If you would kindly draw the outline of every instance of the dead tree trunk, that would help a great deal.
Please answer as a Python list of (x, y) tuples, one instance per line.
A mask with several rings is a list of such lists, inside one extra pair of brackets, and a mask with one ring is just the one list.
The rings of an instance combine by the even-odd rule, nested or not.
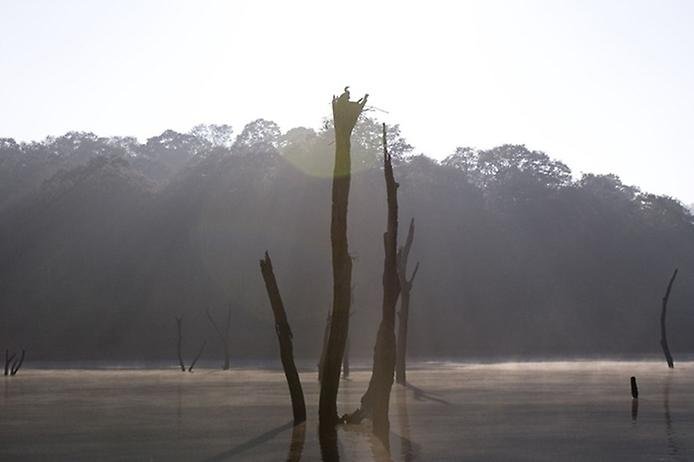
[(385, 177), (388, 212), (387, 213), (387, 230), (384, 236), (384, 261), (383, 286), (382, 320), (380, 325), (375, 349), (372, 382), (374, 383), (372, 399), (372, 410), (373, 432), (389, 449), (389, 419), (388, 415), (390, 394), (394, 377), (396, 347), (395, 340), (395, 311), (400, 289), (397, 267), (397, 238), (398, 218), (397, 183), (395, 182), (390, 154), (388, 153), (386, 141), (386, 125), (383, 124), (384, 177)]
[(379, 438), (385, 447), (389, 449), (389, 419), (388, 414), (390, 394), (394, 378), (396, 350), (395, 337), (395, 311), (400, 289), (397, 266), (397, 236), (398, 220), (397, 183), (395, 182), (390, 154), (387, 150), (386, 139), (386, 127), (383, 123), (384, 174), (385, 178), (388, 210), (387, 215), (387, 231), (383, 234), (385, 256), (384, 261), (383, 284), (382, 319), (379, 326), (374, 354), (372, 376), (368, 388), (361, 401), (361, 408), (351, 415), (344, 418), (349, 421), (356, 422), (371, 414), (374, 435)]
[(222, 332), (215, 322), (208, 309), (206, 310), (206, 314), (209, 320), (217, 334), (223, 346), (224, 352), (224, 357), (223, 370), (230, 370), (230, 350), (229, 346), (230, 336), (231, 314), (231, 306), (229, 306), (227, 311), (227, 315), (226, 324), (224, 332)]
[(349, 378), (350, 370), (349, 355), (350, 351), (350, 343), (349, 334), (346, 343), (345, 350), (343, 358), (342, 369), (342, 375), (343, 379), (347, 379)]
[(206, 341), (203, 341), (201, 347), (193, 361), (188, 369), (188, 372), (191, 372), (201, 356), (206, 346)]
[(667, 305), (672, 287), (673, 284), (678, 272), (676, 268), (669, 282), (664, 296), (662, 300), (662, 307), (660, 319), (661, 334), (661, 338), (660, 342), (669, 368), (674, 368), (674, 362), (668, 346), (666, 326), (666, 315)]
[(26, 350), (22, 349), (21, 356), (13, 362), (10, 372), (10, 375), (13, 376), (17, 374), (23, 363), (25, 358), (25, 351)]
[(345, 87), (345, 92), (338, 98), (333, 97), (332, 103), (334, 120), (335, 142), (335, 159), (332, 189), (331, 239), (333, 280), (333, 299), (330, 331), (322, 375), (319, 405), (319, 424), (325, 429), (333, 426), (338, 422), (337, 407), (337, 395), (339, 386), (341, 369), (348, 329), (349, 318), (352, 263), (347, 240), (347, 214), (351, 175), (351, 133), (366, 103), (368, 95), (355, 102), (349, 101), (349, 90)]
[(185, 372), (186, 370), (183, 359), (182, 352), (182, 317), (176, 317), (177, 327), (177, 353), (180, 367), (181, 371)]
[(324, 330), (323, 340), (321, 352), (318, 365), (318, 379), (321, 383), (323, 376), (323, 367), (326, 355), (330, 329), (331, 315), (329, 311), (326, 318), (326, 322)]
[(4, 375), (6, 376), (10, 375), (12, 362), (16, 356), (16, 353), (12, 353), (10, 356), (8, 349), (5, 352), (5, 360)]
[(279, 343), (281, 360), (289, 388), (293, 411), (294, 423), (296, 425), (306, 420), (306, 412), (303, 392), (299, 376), (294, 362), (293, 351), (292, 332), (288, 322), (279, 290), (274, 273), (271, 260), (266, 250), (264, 259), (260, 261), (260, 267), (270, 301), (275, 321), (275, 328)]
[(400, 284), (400, 306), (396, 355), (396, 382), (403, 385), (406, 384), (406, 358), (408, 327), (409, 314), (410, 294), (413, 282), (419, 267), (419, 261), (415, 266), (413, 273), (409, 280), (407, 278), (407, 265), (409, 254), (413, 241), (415, 228), (414, 223), (414, 218), (412, 218), (410, 224), (406, 241), (404, 246), (400, 247), (397, 257), (398, 271), (398, 276)]

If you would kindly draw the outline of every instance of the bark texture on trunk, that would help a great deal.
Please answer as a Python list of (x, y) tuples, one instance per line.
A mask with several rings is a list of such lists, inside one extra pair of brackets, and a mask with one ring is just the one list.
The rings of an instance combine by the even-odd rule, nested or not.
[(349, 100), (349, 93), (345, 87), (345, 92), (338, 98), (333, 97), (332, 103), (335, 135), (335, 160), (333, 176), (332, 195), (331, 237), (333, 282), (333, 298), (330, 330), (324, 363), (322, 369), (322, 375), (319, 404), (319, 424), (325, 428), (333, 426), (338, 422), (337, 405), (337, 395), (339, 387), (341, 369), (348, 329), (351, 294), (351, 284), (352, 262), (348, 247), (347, 234), (347, 221), (348, 201), (351, 177), (351, 137), (352, 131), (367, 101), (368, 95), (355, 102)]
[(399, 249), (397, 257), (398, 271), (398, 276), (400, 283), (400, 305), (398, 329), (396, 356), (396, 383), (406, 385), (406, 357), (408, 328), (410, 297), (411, 289), (419, 267), (419, 261), (415, 266), (412, 276), (407, 280), (407, 264), (409, 255), (413, 241), (415, 228), (414, 223), (414, 218), (412, 218), (410, 224), (405, 244)]
[(293, 353), (292, 331), (287, 320), (286, 314), (281, 297), (274, 273), (271, 260), (268, 252), (265, 252), (264, 259), (260, 260), (260, 266), (273, 313), (275, 321), (275, 329), (279, 343), (281, 360), (289, 389), (293, 411), (294, 423), (298, 424), (306, 420), (306, 412), (303, 392), (299, 376), (294, 362)]
[(666, 324), (666, 319), (667, 305), (673, 284), (678, 272), (676, 268), (669, 282), (664, 296), (662, 300), (662, 306), (660, 319), (661, 335), (660, 343), (662, 348), (669, 368), (674, 368), (674, 362), (668, 346)]

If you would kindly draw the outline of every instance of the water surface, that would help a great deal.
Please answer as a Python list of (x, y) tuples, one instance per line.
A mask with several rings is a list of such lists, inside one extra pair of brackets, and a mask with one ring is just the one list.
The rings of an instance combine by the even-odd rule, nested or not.
[[(340, 427), (337, 434), (337, 451), (341, 461), (393, 460), (398, 461), (508, 460), (521, 461), (593, 460), (689, 460), (694, 454), (694, 363), (678, 363), (672, 372), (661, 362), (607, 362), (584, 361), (480, 364), (455, 363), (415, 363), (409, 373), (410, 387), (394, 386), (391, 402), (391, 458), (365, 425)], [(246, 368), (227, 371), (200, 369), (190, 374), (171, 369), (142, 370), (25, 369), (14, 377), (0, 377), (0, 460), (14, 460), (263, 461), (287, 460), (300, 456), (305, 462), (322, 459), (317, 433), (318, 385), (315, 372), (301, 373), (309, 413), (307, 424), (293, 429), (287, 388), (282, 371)], [(346, 413), (356, 409), (371, 372), (356, 370), (350, 380), (342, 382), (338, 407)], [(636, 407), (630, 395), (629, 377), (634, 374), (637, 378), (641, 396)]]

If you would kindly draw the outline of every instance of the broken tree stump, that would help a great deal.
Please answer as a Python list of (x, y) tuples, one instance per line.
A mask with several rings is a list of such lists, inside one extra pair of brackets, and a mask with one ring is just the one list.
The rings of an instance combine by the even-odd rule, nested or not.
[(347, 87), (340, 97), (333, 97), (332, 103), (335, 137), (335, 159), (332, 184), (331, 239), (333, 286), (333, 298), (330, 330), (320, 386), (319, 411), (319, 425), (325, 430), (338, 424), (337, 400), (343, 356), (348, 332), (349, 315), (351, 302), (351, 286), (352, 260), (349, 252), (347, 234), (347, 219), (348, 203), (351, 179), (351, 133), (368, 99), (368, 95), (355, 102), (350, 100), (350, 95)]
[(294, 423), (296, 425), (306, 420), (306, 412), (303, 392), (300, 380), (293, 357), (293, 335), (287, 319), (286, 314), (281, 297), (274, 273), (271, 260), (266, 250), (264, 259), (260, 260), (261, 273), (263, 277), (273, 313), (275, 321), (275, 329), (279, 343), (281, 360), (290, 393), (293, 411)]
[(638, 395), (639, 395), (636, 379), (633, 375), (630, 379), (631, 389), (632, 398), (634, 399), (638, 399)]

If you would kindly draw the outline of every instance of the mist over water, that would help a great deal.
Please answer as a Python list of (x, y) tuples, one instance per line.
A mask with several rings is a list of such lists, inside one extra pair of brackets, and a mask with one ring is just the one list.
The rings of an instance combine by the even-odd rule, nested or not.
[(467, 0), (460, 2), (377, 2), (129, 0), (106, 2), (33, 0), (0, 6), (0, 359), (0, 461), (435, 461), (694, 460), (694, 189), (691, 127), (694, 123), (694, 5), (678, 0), (642, 1)]
[[(516, 460), (538, 461), (575, 460), (688, 460), (694, 447), (694, 362), (680, 362), (672, 372), (660, 361), (567, 361), (480, 364), (470, 363), (415, 363), (409, 373), (410, 386), (394, 386), (391, 401), (391, 456), (393, 461)], [(107, 363), (104, 370), (30, 369), (1, 384), (0, 457), (4, 460), (48, 459), (53, 460), (284, 460), (300, 447), (303, 461), (321, 460), (316, 433), (318, 385), (314, 371), (301, 373), (310, 418), (299, 431), (293, 431), (284, 375), (276, 369), (234, 369), (229, 373), (202, 367), (193, 373), (180, 373), (173, 369), (112, 370)], [(364, 426), (346, 425), (338, 429), (338, 447), (341, 461), (388, 460), (382, 446)], [(338, 407), (346, 412), (357, 406), (371, 373), (361, 369), (341, 384)], [(633, 413), (628, 377), (637, 376), (640, 392), (636, 417)]]

